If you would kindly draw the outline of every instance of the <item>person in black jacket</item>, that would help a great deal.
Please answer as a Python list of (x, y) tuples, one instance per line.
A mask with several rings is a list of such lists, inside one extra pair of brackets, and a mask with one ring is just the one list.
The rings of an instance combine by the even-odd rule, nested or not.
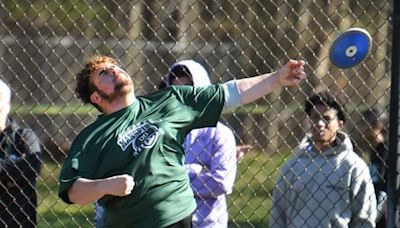
[(11, 106), (11, 91), (4, 81), (0, 80), (0, 227), (20, 227), (27, 228), (36, 226), (36, 208), (37, 204), (36, 183), (36, 179), (40, 172), (41, 164), (40, 156), (41, 152), (40, 144), (37, 136), (31, 129), (21, 127), (13, 120), (8, 116)]
[(388, 117), (385, 111), (378, 108), (373, 108), (363, 111), (362, 114), (363, 118), (365, 122), (366, 128), (363, 133), (365, 139), (364, 146), (368, 152), (370, 162), (369, 167), (376, 194), (378, 210), (377, 222), (376, 227), (379, 228), (386, 228), (386, 213), (385, 211), (387, 198), (386, 187), (386, 176), (387, 166), (386, 162), (388, 155), (388, 149), (386, 144), (385, 135), (385, 127), (388, 121)]

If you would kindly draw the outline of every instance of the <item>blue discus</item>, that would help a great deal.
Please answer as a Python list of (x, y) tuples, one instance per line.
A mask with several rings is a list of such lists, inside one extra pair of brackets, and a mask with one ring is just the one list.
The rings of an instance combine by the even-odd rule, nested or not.
[(335, 39), (330, 49), (330, 59), (332, 63), (336, 66), (340, 68), (350, 68), (355, 66), (361, 62), (366, 58), (370, 51), (371, 47), (371, 42), (372, 40), (370, 35), (365, 29), (357, 28), (351, 28), (338, 35)]

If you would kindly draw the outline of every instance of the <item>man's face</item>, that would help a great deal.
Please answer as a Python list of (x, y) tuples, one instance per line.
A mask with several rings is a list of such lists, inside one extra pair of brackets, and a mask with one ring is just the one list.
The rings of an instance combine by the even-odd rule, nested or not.
[(337, 132), (343, 125), (343, 121), (339, 120), (337, 116), (337, 110), (336, 110), (325, 105), (316, 105), (314, 109), (311, 112), (309, 117), (310, 119), (312, 137), (315, 143), (319, 143), (325, 145), (331, 143), (335, 140)]
[(110, 63), (105, 63), (98, 66), (98, 67), (94, 72), (91, 78), (91, 83), (93, 83), (98, 90), (94, 92), (97, 92), (102, 98), (110, 103), (116, 99), (125, 96), (133, 91), (133, 83), (129, 75), (117, 65)]

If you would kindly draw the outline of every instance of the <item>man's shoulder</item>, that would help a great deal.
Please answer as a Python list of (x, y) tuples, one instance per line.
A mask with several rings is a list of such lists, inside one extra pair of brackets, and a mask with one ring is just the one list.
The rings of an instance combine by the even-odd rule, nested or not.
[(94, 137), (91, 137), (97, 133), (95, 132), (100, 132), (96, 129), (98, 129), (98, 124), (96, 121), (83, 128), (76, 136), (73, 141), (72, 145), (77, 144), (82, 144), (85, 142), (89, 141)]
[(354, 150), (349, 150), (342, 154), (344, 155), (342, 156), (344, 161), (348, 161), (346, 162), (350, 165), (349, 166), (361, 167), (367, 168), (367, 165), (364, 159), (359, 156)]
[(165, 88), (162, 89), (153, 93), (153, 94), (160, 93), (164, 93), (183, 94), (199, 94), (199, 92), (204, 91), (210, 90), (212, 91), (220, 89), (222, 89), (222, 85), (220, 84), (213, 84), (211, 85), (203, 86), (199, 86), (179, 85), (175, 85)]
[(154, 102), (158, 102), (162, 101), (166, 99), (171, 99), (171, 98), (179, 96), (181, 94), (187, 93), (187, 90), (191, 88), (179, 88), (182, 87), (187, 87), (185, 86), (170, 86), (172, 87), (167, 87), (150, 93), (143, 95), (137, 96), (137, 101), (139, 101), (139, 103)]

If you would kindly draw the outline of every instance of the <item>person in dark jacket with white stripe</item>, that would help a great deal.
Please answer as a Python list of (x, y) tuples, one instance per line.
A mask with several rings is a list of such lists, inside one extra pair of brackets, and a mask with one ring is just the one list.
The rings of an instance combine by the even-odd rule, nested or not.
[(40, 173), (41, 163), (40, 155), (41, 149), (38, 137), (31, 129), (22, 127), (9, 117), (9, 113), (11, 108), (11, 90), (4, 81), (0, 80), (0, 227), (19, 227), (28, 228), (36, 226), (36, 208), (37, 204), (36, 183), (36, 179)]

